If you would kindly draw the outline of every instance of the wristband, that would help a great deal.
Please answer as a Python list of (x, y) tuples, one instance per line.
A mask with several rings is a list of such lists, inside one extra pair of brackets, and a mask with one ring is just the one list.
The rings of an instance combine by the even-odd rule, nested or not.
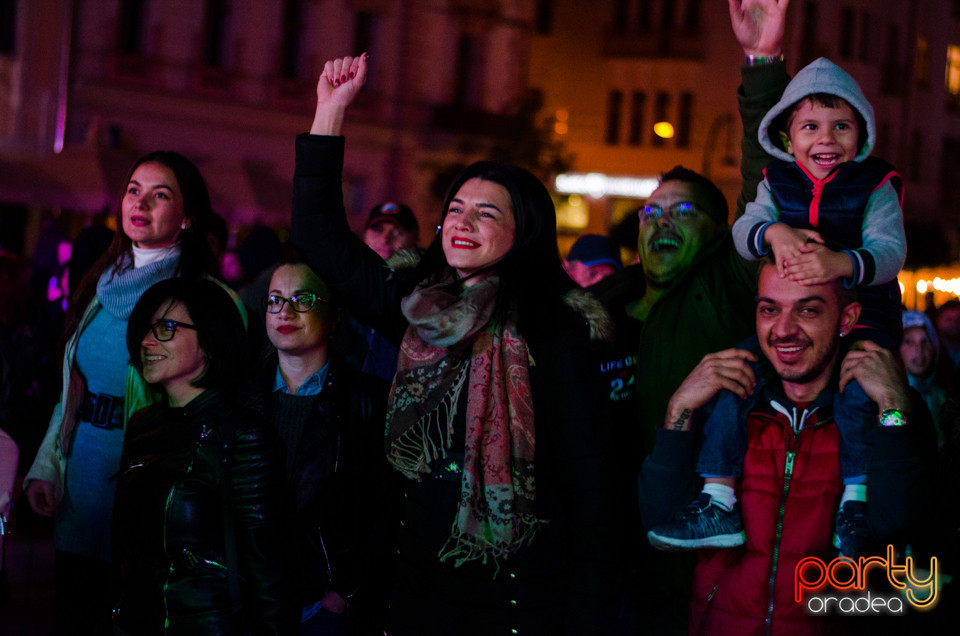
[(785, 61), (783, 53), (772, 56), (758, 56), (746, 55), (744, 59), (744, 66), (759, 66), (772, 64)]
[(879, 414), (879, 422), (881, 426), (888, 427), (899, 427), (907, 425), (907, 419), (904, 413), (897, 409), (886, 409)]

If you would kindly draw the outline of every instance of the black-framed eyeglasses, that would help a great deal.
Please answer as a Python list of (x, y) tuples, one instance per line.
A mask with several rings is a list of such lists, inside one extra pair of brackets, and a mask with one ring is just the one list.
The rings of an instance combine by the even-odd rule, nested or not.
[(287, 298), (277, 295), (268, 295), (262, 299), (262, 305), (267, 313), (276, 314), (282, 311), (284, 303), (289, 303), (291, 307), (295, 312), (300, 313), (308, 312), (314, 307), (317, 302), (324, 303), (329, 302), (313, 293), (300, 293)]
[(666, 210), (672, 220), (679, 222), (683, 222), (691, 220), (695, 218), (700, 210), (691, 202), (679, 202), (670, 206), (665, 210), (661, 206), (654, 204), (645, 206), (639, 211), (640, 223), (642, 224), (651, 222), (662, 217)]
[(190, 329), (196, 331), (197, 329), (194, 325), (172, 320), (160, 320), (150, 325), (149, 329), (157, 340), (163, 342), (169, 341), (175, 337), (178, 328)]

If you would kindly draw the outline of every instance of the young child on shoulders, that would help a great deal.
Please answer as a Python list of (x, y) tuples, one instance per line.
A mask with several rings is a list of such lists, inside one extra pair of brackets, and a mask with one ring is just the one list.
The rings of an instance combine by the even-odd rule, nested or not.
[[(732, 227), (736, 247), (743, 257), (753, 261), (772, 251), (781, 274), (801, 284), (819, 284), (841, 276), (848, 287), (856, 286), (863, 309), (857, 330), (870, 329), (869, 338), (891, 349), (897, 346), (903, 329), (899, 325), (900, 294), (896, 278), (907, 254), (902, 211), (902, 178), (890, 164), (869, 155), (876, 143), (874, 112), (853, 77), (823, 57), (802, 69), (787, 87), (780, 101), (762, 120), (759, 131), (760, 142), (775, 159), (766, 167), (755, 201), (748, 204), (744, 215)], [(856, 339), (865, 339), (866, 331)]]
[[(731, 228), (735, 244), (741, 256), (754, 261), (772, 252), (780, 275), (803, 285), (821, 284), (840, 277), (848, 288), (855, 287), (862, 308), (858, 325), (840, 346), (848, 349), (858, 341), (871, 340), (891, 350), (898, 348), (902, 333), (899, 286), (896, 278), (907, 254), (902, 214), (902, 178), (890, 164), (869, 155), (876, 143), (875, 113), (853, 77), (823, 57), (801, 70), (788, 85), (780, 101), (766, 114), (759, 128), (759, 142), (775, 158), (766, 168), (756, 198)], [(705, 428), (697, 469), (706, 480), (702, 495), (690, 506), (698, 506), (694, 514), (687, 510), (674, 521), (650, 530), (650, 542), (663, 549), (693, 549), (703, 547), (732, 547), (743, 543), (742, 523), (739, 516), (735, 486), (742, 467), (743, 453), (736, 415), (717, 417), (716, 410)], [(841, 470), (845, 486), (837, 516), (835, 544), (842, 554), (852, 556), (861, 548), (865, 533), (866, 475), (869, 458), (867, 427), (876, 421), (876, 407), (855, 381), (834, 399), (833, 416), (841, 435)]]

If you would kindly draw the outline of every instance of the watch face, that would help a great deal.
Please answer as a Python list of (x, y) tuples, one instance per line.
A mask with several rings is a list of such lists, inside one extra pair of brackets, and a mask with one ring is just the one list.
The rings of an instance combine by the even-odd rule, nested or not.
[(906, 423), (906, 419), (902, 412), (894, 409), (889, 409), (884, 411), (880, 414), (879, 419), (881, 425), (887, 427), (904, 426)]

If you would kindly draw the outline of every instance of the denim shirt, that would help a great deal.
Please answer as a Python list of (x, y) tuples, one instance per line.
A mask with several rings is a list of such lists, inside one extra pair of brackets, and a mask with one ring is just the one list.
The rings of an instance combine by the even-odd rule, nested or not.
[[(327, 376), (329, 367), (329, 360), (322, 368), (308, 377), (298, 388), (295, 395), (300, 396), (311, 396), (318, 395), (321, 391)], [(286, 394), (291, 394), (282, 376), (278, 365), (275, 376), (273, 392), (279, 391)]]

